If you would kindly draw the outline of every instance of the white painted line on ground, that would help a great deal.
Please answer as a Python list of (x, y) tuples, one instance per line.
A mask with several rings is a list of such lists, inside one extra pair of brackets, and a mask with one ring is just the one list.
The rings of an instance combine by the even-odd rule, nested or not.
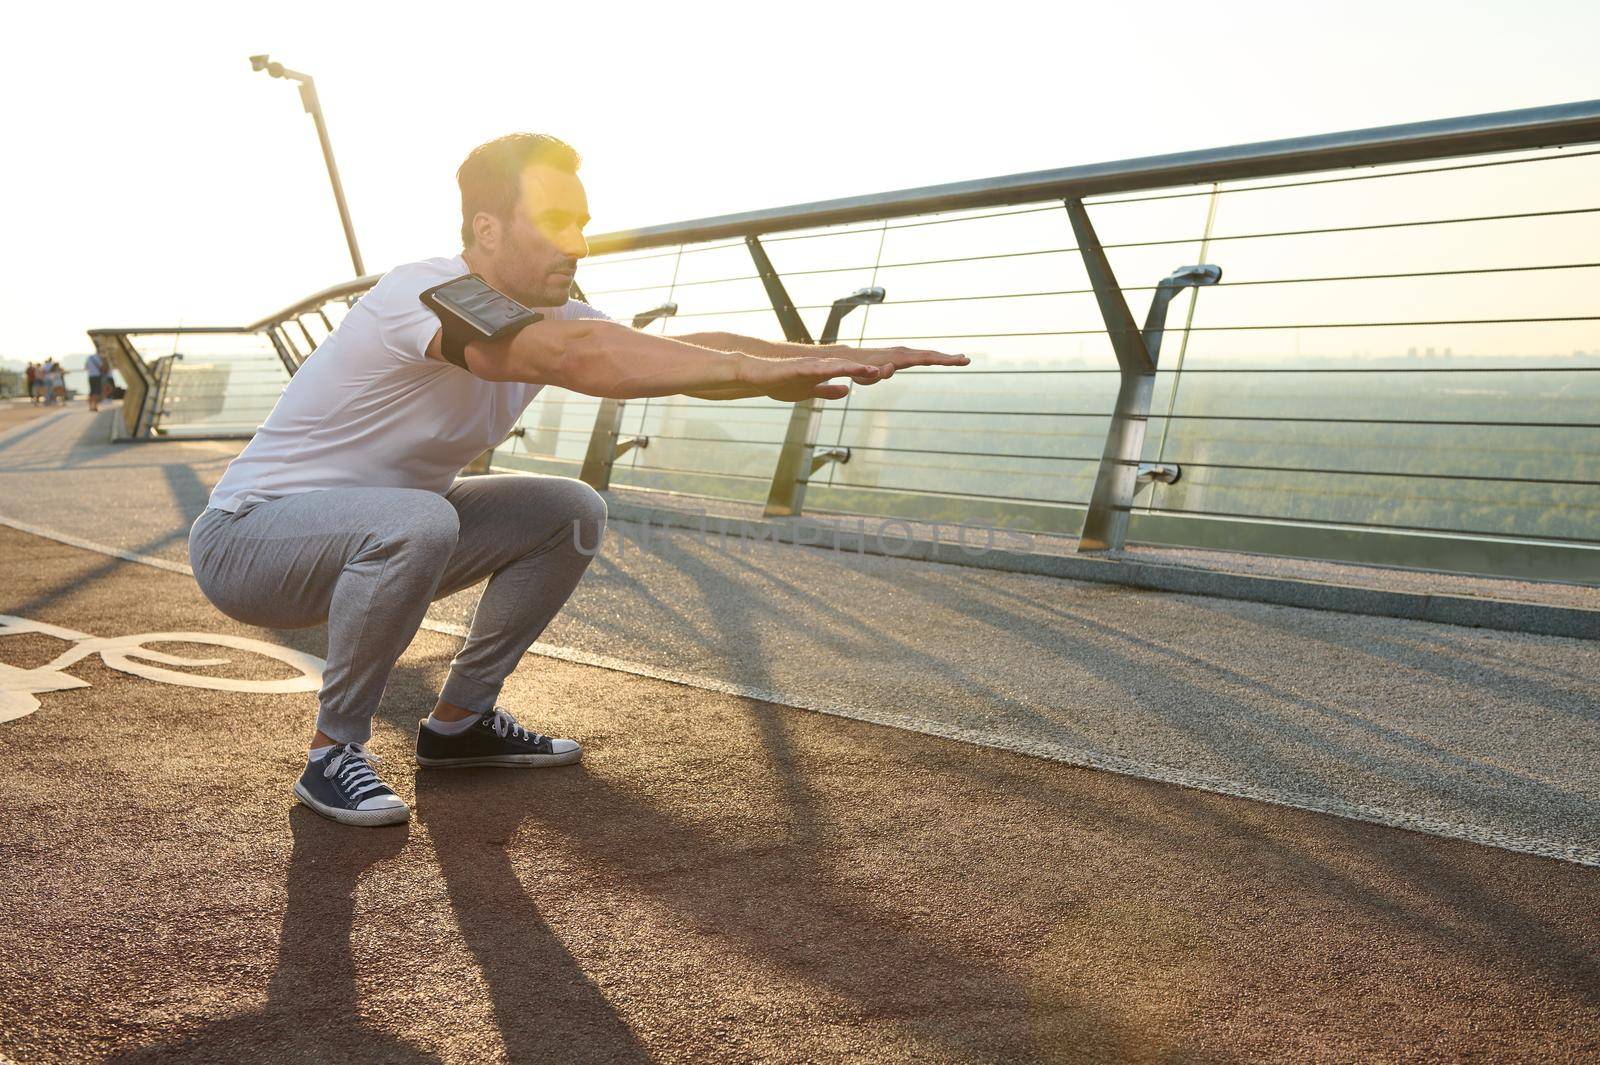
[[(530, 654), (616, 671), (714, 692), (1026, 755), (1073, 766), (1395, 828), (1593, 867), (1600, 868), (1600, 851), (1572, 843), (1520, 835), (1469, 823), (1441, 820), (1407, 812), (1233, 781), (1166, 765), (1130, 760), (1112, 754), (1058, 744), (1025, 740), (999, 732), (968, 728), (900, 713), (810, 700), (779, 692), (540, 642), (530, 648)], [(97, 553), (192, 576), (192, 569), (185, 564), (117, 549), (0, 515), (0, 525)], [(466, 626), (426, 619), (421, 626), (432, 631), (464, 638)]]
[(192, 568), (187, 564), (122, 550), (0, 515), (0, 524), (22, 532), (53, 540), (79, 548), (172, 572), (193, 576)]

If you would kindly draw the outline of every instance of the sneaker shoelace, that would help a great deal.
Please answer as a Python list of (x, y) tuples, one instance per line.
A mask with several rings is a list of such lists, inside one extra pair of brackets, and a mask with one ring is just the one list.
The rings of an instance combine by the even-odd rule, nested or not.
[(389, 791), (388, 787), (372, 770), (371, 763), (381, 760), (361, 743), (351, 743), (342, 746), (337, 752), (328, 758), (324, 771), (324, 776), (335, 780), (350, 797), (352, 802), (358, 802), (372, 794)]
[(523, 740), (536, 744), (545, 737), (519, 724), (513, 716), (502, 708), (496, 707), (491, 715), (486, 715), (484, 719), (487, 725), (494, 730), (497, 736)]

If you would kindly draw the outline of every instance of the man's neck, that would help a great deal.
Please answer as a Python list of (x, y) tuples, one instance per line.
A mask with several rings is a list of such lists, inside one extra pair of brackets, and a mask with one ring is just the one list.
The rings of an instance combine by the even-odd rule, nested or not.
[(485, 258), (476, 248), (468, 248), (463, 251), (462, 256), (470, 272), (482, 277), (486, 282), (497, 289), (501, 288), (498, 278)]

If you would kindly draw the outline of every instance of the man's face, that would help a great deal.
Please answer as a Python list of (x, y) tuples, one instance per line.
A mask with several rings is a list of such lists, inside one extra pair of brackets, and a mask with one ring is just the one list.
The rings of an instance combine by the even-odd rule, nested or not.
[(583, 231), (590, 219), (584, 186), (575, 175), (546, 165), (533, 165), (523, 170), (520, 197), (491, 255), (495, 275), (509, 294), (528, 307), (558, 307), (567, 301), (578, 261), (589, 254)]

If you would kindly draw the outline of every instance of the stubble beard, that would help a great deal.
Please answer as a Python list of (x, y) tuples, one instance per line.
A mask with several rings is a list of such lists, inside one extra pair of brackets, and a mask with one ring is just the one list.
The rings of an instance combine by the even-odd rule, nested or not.
[[(553, 288), (543, 283), (548, 272), (542, 265), (538, 273), (530, 277), (528, 286), (519, 286), (518, 291), (508, 293), (528, 307), (559, 307), (570, 299), (570, 286), (566, 285)], [(520, 260), (522, 249), (520, 243), (514, 243), (511, 249), (515, 260)]]
[(570, 297), (569, 286), (552, 287), (548, 286), (531, 286), (523, 291), (514, 295), (527, 306), (554, 308), (563, 305)]

